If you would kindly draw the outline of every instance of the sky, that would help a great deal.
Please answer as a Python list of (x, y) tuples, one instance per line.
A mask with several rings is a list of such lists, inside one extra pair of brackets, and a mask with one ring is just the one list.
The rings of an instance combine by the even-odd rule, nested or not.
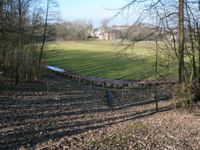
[[(107, 19), (113, 17), (116, 13), (116, 11), (112, 9), (114, 9), (119, 8), (125, 5), (128, 1), (126, 0), (58, 0), (59, 4), (59, 6), (62, 18), (65, 20), (71, 21), (80, 20), (84, 20), (90, 22), (95, 26), (99, 26), (104, 19), (107, 18)], [(127, 15), (120, 15), (120, 16), (114, 19), (109, 23), (112, 24), (129, 24), (131, 20), (129, 19), (128, 19)]]

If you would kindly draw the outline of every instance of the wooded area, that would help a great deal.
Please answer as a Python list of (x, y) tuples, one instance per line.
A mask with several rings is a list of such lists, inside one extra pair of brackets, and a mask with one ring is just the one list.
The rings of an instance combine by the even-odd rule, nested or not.
[[(200, 83), (200, 33), (199, 19), (200, 13), (200, 0), (172, 0), (168, 1), (164, 0), (149, 0), (140, 1), (134, 0), (119, 9), (118, 15), (134, 9), (138, 11), (140, 15), (136, 23), (143, 21), (148, 21), (148, 19), (153, 17), (155, 19), (151, 19), (151, 23), (155, 22), (154, 24), (157, 28), (151, 33), (157, 35), (157, 47), (156, 51), (163, 54), (164, 53), (168, 58), (169, 63), (175, 61), (173, 60), (178, 60), (178, 78), (182, 91), (184, 88), (184, 93), (189, 94), (195, 101), (199, 99)], [(147, 38), (150, 35), (146, 35)], [(134, 40), (133, 44), (136, 42)], [(160, 75), (158, 70), (158, 75)]]
[(44, 46), (48, 32), (47, 33), (47, 28), (49, 20), (52, 19), (52, 11), (56, 5), (56, 1), (52, 0), (47, 0), (46, 2), (38, 0), (4, 0), (0, 2), (0, 62), (0, 69), (4, 75), (12, 79), (14, 79), (16, 84), (21, 81), (27, 80), (31, 81), (32, 80), (37, 80), (40, 73), (40, 69), (42, 64), (42, 60), (44, 48)]

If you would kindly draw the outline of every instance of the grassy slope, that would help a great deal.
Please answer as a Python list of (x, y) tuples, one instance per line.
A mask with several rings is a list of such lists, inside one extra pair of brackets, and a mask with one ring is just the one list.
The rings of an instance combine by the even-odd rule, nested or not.
[[(73, 71), (83, 74), (83, 75), (101, 77), (115, 79), (153, 79), (155, 75), (154, 76), (155, 56), (155, 52), (151, 50), (155, 48), (153, 44), (148, 42), (141, 42), (137, 44), (134, 48), (123, 51), (121, 55), (117, 54), (122, 50), (122, 47), (118, 46), (114, 43), (109, 41), (86, 41), (84, 42), (67, 42), (49, 43), (47, 49), (45, 53), (45, 63), (49, 65), (57, 66), (62, 68), (66, 68)], [(165, 74), (167, 73), (166, 69), (163, 73)], [(161, 67), (160, 70), (164, 70)]]

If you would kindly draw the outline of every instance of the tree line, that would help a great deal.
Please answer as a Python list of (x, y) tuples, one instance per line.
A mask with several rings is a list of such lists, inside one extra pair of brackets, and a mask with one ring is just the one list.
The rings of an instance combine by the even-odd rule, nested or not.
[(4, 0), (0, 2), (0, 71), (2, 71), (6, 77), (14, 80), (16, 84), (23, 80), (37, 80), (41, 70), (42, 59), (46, 38), (48, 35), (48, 31), (47, 27), (52, 15), (51, 16), (52, 11), (57, 5), (56, 0), (48, 0), (44, 1), (40, 0)]
[(93, 25), (90, 22), (82, 20), (78, 20), (76, 21), (62, 21), (52, 24), (51, 26), (54, 37), (54, 38), (52, 39), (61, 41), (76, 40), (86, 40), (92, 35), (89, 33), (92, 33), (94, 29)]

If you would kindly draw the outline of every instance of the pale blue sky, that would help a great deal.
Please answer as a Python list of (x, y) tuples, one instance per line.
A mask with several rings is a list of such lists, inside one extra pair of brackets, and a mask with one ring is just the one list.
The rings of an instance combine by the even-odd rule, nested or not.
[[(96, 26), (98, 26), (103, 19), (112, 17), (116, 12), (114, 11), (108, 10), (109, 8), (111, 9), (115, 9), (121, 7), (127, 3), (129, 1), (127, 0), (58, 0), (60, 7), (61, 14), (63, 19), (66, 20), (72, 21), (77, 20), (86, 20), (91, 22)], [(130, 23), (130, 20), (126, 19), (128, 18), (127, 15), (121, 15), (121, 16), (111, 22), (111, 24), (123, 24)]]

